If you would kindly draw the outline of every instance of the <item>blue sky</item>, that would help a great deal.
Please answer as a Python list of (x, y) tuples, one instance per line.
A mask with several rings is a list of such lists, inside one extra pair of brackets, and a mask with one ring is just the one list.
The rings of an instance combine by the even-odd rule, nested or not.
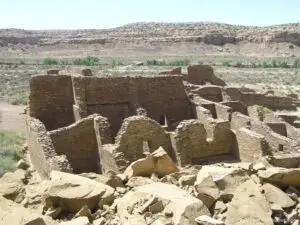
[(47, 0), (0, 0), (0, 28), (44, 29), (51, 29), (110, 28), (134, 22), (185, 22), (206, 21), (248, 25), (268, 25), (295, 22), (300, 22), (300, 0)]

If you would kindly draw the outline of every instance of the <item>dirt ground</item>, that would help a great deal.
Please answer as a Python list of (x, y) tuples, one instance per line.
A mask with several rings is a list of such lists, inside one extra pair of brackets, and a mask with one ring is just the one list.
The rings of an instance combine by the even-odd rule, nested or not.
[(2, 100), (0, 100), (0, 131), (6, 130), (10, 130), (22, 133), (24, 134), (25, 132), (25, 115), (23, 114), (25, 107), (25, 106), (10, 105), (9, 103), (5, 102)]

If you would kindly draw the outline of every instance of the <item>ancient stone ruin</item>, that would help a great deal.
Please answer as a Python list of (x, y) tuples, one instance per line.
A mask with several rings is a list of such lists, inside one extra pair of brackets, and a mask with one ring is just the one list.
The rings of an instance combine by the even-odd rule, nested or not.
[(27, 124), (28, 134), (28, 143), (32, 162), (43, 178), (47, 178), (52, 169), (59, 169), (63, 171), (72, 171), (76, 173), (90, 172), (103, 173), (110, 171), (117, 173), (123, 172), (130, 164), (161, 147), (165, 150), (174, 162), (181, 166), (202, 164), (214, 161), (234, 160), (246, 162), (252, 162), (259, 157), (267, 157), (273, 164), (289, 158), (290, 154), (295, 153), (300, 149), (299, 141), (300, 133), (291, 120), (282, 120), (271, 111), (261, 114), (260, 110), (263, 106), (272, 109), (284, 109), (296, 107), (291, 97), (268, 96), (225, 86), (225, 82), (215, 76), (210, 66), (195, 65), (188, 67), (188, 74), (179, 75), (167, 74), (151, 77), (104, 77), (73, 75), (42, 75), (33, 77), (30, 84), (31, 89)]
[[(30, 82), (30, 93), (26, 124), (28, 149), (31, 167), (24, 162), (19, 164), (19, 170), (4, 175), (0, 180), (0, 216), (6, 224), (118, 225), (206, 225), (299, 224), (300, 208), (300, 134), (298, 117), (274, 111), (294, 109), (300, 104), (296, 98), (275, 96), (269, 93), (257, 93), (249, 89), (228, 87), (224, 81), (214, 75), (212, 68), (206, 65), (192, 65), (187, 68), (188, 74), (181, 73), (181, 68), (160, 73), (156, 76), (120, 77), (93, 76), (90, 72), (70, 75), (52, 74), (33, 76)], [(26, 212), (19, 204), (27, 208)], [(12, 209), (17, 212), (12, 215)]]

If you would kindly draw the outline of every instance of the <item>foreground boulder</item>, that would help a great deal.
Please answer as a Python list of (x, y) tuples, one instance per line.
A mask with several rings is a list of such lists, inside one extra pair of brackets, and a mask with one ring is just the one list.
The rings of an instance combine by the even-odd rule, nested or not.
[(225, 168), (221, 166), (213, 165), (209, 165), (207, 166), (203, 166), (200, 170), (197, 176), (197, 180), (198, 180), (196, 187), (197, 190), (198, 188), (198, 193), (205, 190), (201, 187), (202, 179), (207, 178), (203, 184), (202, 185), (202, 186), (206, 183), (210, 188), (211, 192), (209, 193), (203, 193), (209, 195), (214, 198), (218, 197), (219, 195), (216, 190), (215, 187), (211, 181), (208, 185), (208, 178), (211, 177), (213, 181), (216, 185), (220, 191), (220, 197), (227, 201), (231, 200), (231, 199), (235, 193), (235, 189), (236, 189), (238, 185), (244, 182), (249, 179), (249, 177), (246, 172), (247, 171), (240, 169), (242, 168)]
[(6, 198), (14, 201), (18, 203), (22, 202), (25, 196), (25, 191), (24, 186), (27, 182), (27, 175), (25, 171), (21, 169), (20, 169), (13, 172), (6, 172), (0, 180), (0, 195)]
[(282, 208), (288, 208), (292, 207), (296, 204), (287, 194), (277, 187), (271, 184), (267, 183), (262, 186), (262, 188), (263, 192), (266, 198), (270, 203), (274, 203)]
[(275, 167), (271, 167), (266, 170), (260, 171), (258, 171), (258, 177), (264, 181), (275, 184), (281, 186), (285, 186), (292, 185), (296, 187), (300, 187), (300, 168), (287, 169), (285, 168)]
[(196, 224), (195, 218), (201, 215), (210, 215), (209, 211), (203, 202), (193, 197), (183, 190), (173, 185), (157, 182), (138, 187), (133, 191), (128, 192), (125, 196), (117, 201), (117, 210), (122, 224), (134, 225), (137, 224), (141, 225), (144, 224), (148, 224), (149, 221), (145, 220), (145, 217), (140, 215), (150, 212), (156, 216), (152, 216), (158, 221), (152, 221), (152, 223), (161, 224), (159, 221), (164, 221), (164, 225), (169, 223), (175, 225)]
[(124, 173), (128, 179), (129, 178), (136, 176), (142, 176), (149, 177), (154, 173), (161, 177), (165, 176), (172, 173), (177, 172), (179, 171), (175, 164), (174, 163), (165, 150), (161, 147), (160, 147), (152, 153), (147, 155), (145, 158), (136, 160), (129, 165), (124, 172)]
[(25, 208), (20, 205), (15, 203), (15, 202), (8, 200), (0, 196), (0, 224), (13, 225), (56, 225), (58, 224), (49, 217), (45, 216), (43, 216), (37, 212), (30, 209)]
[(77, 217), (79, 218), (73, 219), (73, 220), (60, 223), (59, 225), (91, 225), (91, 223), (89, 223), (89, 219), (86, 217)]
[(268, 202), (267, 201), (256, 184), (252, 180), (248, 180), (240, 185), (236, 190), (234, 196), (232, 200), (228, 205), (228, 209), (225, 224), (232, 225), (274, 225), (271, 216), (272, 212)]
[(50, 175), (51, 179), (49, 186), (48, 192), (45, 194), (47, 195), (46, 202), (46, 208), (62, 207), (63, 211), (74, 213), (78, 212), (83, 206), (87, 205), (90, 210), (96, 209), (100, 203), (102, 204), (108, 204), (112, 203), (114, 199), (113, 195), (114, 189), (109, 186), (81, 176), (56, 171), (52, 171)]

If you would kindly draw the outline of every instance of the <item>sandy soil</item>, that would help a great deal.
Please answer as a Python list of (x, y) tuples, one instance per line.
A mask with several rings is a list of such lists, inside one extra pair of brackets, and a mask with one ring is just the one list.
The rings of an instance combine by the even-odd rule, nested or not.
[(25, 133), (25, 115), (23, 114), (25, 107), (26, 106), (21, 106), (11, 105), (8, 103), (0, 100), (0, 131), (5, 130), (12, 130), (18, 132)]

